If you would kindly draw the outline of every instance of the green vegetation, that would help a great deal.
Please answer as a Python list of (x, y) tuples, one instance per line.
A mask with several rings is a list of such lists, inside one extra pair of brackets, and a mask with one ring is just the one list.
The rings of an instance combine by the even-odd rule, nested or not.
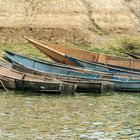
[(140, 52), (140, 38), (124, 37), (121, 39), (122, 45), (122, 47), (126, 49), (127, 50), (135, 52)]
[[(130, 51), (133, 52), (140, 52), (140, 37), (123, 36), (119, 37), (109, 38), (102, 40), (104, 41), (100, 41), (93, 44), (91, 44), (88, 42), (83, 43), (79, 45), (77, 45), (70, 43), (61, 43), (60, 41), (60, 45), (82, 49), (90, 51), (94, 51), (95, 52), (109, 54), (109, 55), (126, 56), (125, 53), (126, 52)], [(49, 60), (51, 60), (47, 57), (35, 47), (32, 44), (28, 43), (16, 44), (12, 43), (14, 44), (1, 44), (1, 48), (11, 51), (21, 54), (26, 55), (31, 57), (35, 57), (40, 59)]]
[[(2, 49), (9, 50), (9, 51), (13, 51), (13, 52), (25, 55), (32, 57), (39, 58), (40, 59), (49, 60), (49, 58), (47, 57), (42, 53), (35, 47), (29, 43), (25, 43), (21, 44), (18, 43), (14, 44), (15, 43), (11, 44), (12, 43), (8, 44), (2, 44), (0, 45)], [(2, 50), (1, 51), (2, 53)]]
[(93, 43), (95, 44), (90, 44), (89, 42), (78, 45), (71, 44), (69, 43), (65, 44), (61, 44), (64, 46), (64, 45), (72, 47), (78, 47), (78, 48), (90, 51), (101, 53), (105, 53), (105, 54), (121, 56), (126, 56), (125, 52), (131, 51), (132, 52), (140, 52), (140, 37), (134, 36), (135, 37), (129, 36), (118, 36), (120, 37), (107, 38), (103, 40)]

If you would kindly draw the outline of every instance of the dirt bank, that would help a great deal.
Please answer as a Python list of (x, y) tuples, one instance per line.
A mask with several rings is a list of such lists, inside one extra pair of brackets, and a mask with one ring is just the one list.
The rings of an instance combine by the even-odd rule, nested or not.
[(64, 0), (13, 0), (0, 0), (0, 39), (1, 43), (6, 42), (24, 42), (23, 35), (32, 36), (39, 39), (45, 39), (49, 41), (56, 42), (70, 42), (75, 44), (86, 43), (92, 43), (96, 42), (102, 38), (103, 39), (107, 37), (107, 36), (125, 34), (139, 34), (140, 28), (140, 0), (70, 0), (72, 1)]

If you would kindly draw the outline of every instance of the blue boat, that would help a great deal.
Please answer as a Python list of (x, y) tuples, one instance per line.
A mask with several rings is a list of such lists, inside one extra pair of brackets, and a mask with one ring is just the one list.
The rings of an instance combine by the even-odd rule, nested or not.
[(8, 51), (5, 51), (5, 54), (4, 58), (10, 62), (13, 63), (15, 63), (25, 66), (29, 68), (33, 68), (33, 69), (42, 71), (50, 73), (60, 74), (65, 75), (78, 76), (83, 77), (96, 78), (100, 75), (94, 75), (86, 73), (79, 72), (74, 70), (69, 69), (68, 67), (63, 67), (65, 66), (54, 63), (46, 61), (41, 61), (41, 60), (28, 57), (21, 55), (16, 54)]
[(11, 52), (5, 51), (5, 53), (4, 58), (5, 58), (11, 62), (14, 63), (18, 64), (27, 68), (31, 70), (36, 71), (40, 73), (49, 75), (56, 74), (58, 79), (60, 79), (64, 81), (68, 81), (72, 79), (73, 79), (73, 82), (77, 82), (77, 83), (82, 81), (83, 82), (97, 82), (102, 81), (114, 83), (114, 90), (119, 91), (140, 91), (140, 79), (138, 78), (132, 78), (126, 77), (128, 78), (117, 76), (110, 76), (107, 78), (104, 77), (100, 75), (91, 75), (74, 71), (61, 67), (57, 66), (59, 65), (48, 64), (39, 60), (31, 58), (21, 55), (16, 54)]
[(105, 72), (117, 74), (127, 74), (140, 75), (140, 69), (132, 69), (130, 68), (117, 66), (108, 64), (107, 65), (100, 63), (95, 62), (97, 63), (95, 63), (87, 61), (82, 60), (66, 55), (65, 56), (65, 57), (78, 65), (79, 67), (88, 69), (93, 70)]

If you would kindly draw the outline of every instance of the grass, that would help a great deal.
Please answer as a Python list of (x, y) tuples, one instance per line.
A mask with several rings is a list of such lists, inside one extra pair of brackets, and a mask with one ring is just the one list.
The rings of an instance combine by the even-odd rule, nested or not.
[(61, 44), (64, 45), (68, 46), (82, 49), (94, 52), (107, 54), (109, 55), (126, 56), (125, 52), (131, 51), (132, 52), (140, 52), (140, 37), (138, 36), (130, 36), (126, 35), (128, 36), (123, 36), (109, 37), (103, 40), (99, 40), (97, 43), (97, 40), (94, 44), (90, 44), (89, 42), (83, 44), (77, 45), (75, 45), (71, 43)]
[[(21, 43), (23, 44), (19, 43), (13, 44), (15, 43), (11, 44), (12, 43), (8, 44), (2, 44), (0, 45), (2, 49), (9, 50), (7, 51), (12, 51), (16, 53), (28, 56), (37, 58), (47, 60), (48, 60), (50, 59), (35, 47), (32, 45), (28, 43)], [(2, 50), (1, 51), (2, 53)]]
[[(131, 51), (132, 52), (140, 52), (140, 37), (124, 36), (120, 36), (118, 37), (109, 38), (102, 40), (104, 41), (97, 42), (93, 44), (88, 43), (90, 42), (83, 43), (85, 44), (76, 45), (72, 43), (69, 42), (65, 43), (61, 43), (60, 41), (60, 45), (66, 46), (69, 47), (79, 48), (82, 49), (99, 53), (103, 53), (111, 55), (123, 56), (127, 56), (125, 54), (125, 52)], [(1, 44), (0, 47), (4, 49), (28, 56), (37, 58), (46, 60), (50, 60), (48, 57), (41, 52), (35, 47), (29, 43), (11, 43), (7, 44)]]
[(122, 45), (122, 47), (128, 50), (133, 51), (139, 51), (140, 53), (140, 38), (135, 38), (137, 37), (133, 38), (135, 37), (131, 38), (133, 37), (124, 37), (121, 39)]

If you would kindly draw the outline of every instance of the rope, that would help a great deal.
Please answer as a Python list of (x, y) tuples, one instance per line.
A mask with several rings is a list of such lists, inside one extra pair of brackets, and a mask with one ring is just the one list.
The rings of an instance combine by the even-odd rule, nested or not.
[(8, 90), (3, 83), (1, 79), (0, 82), (3, 88), (8, 92)]

